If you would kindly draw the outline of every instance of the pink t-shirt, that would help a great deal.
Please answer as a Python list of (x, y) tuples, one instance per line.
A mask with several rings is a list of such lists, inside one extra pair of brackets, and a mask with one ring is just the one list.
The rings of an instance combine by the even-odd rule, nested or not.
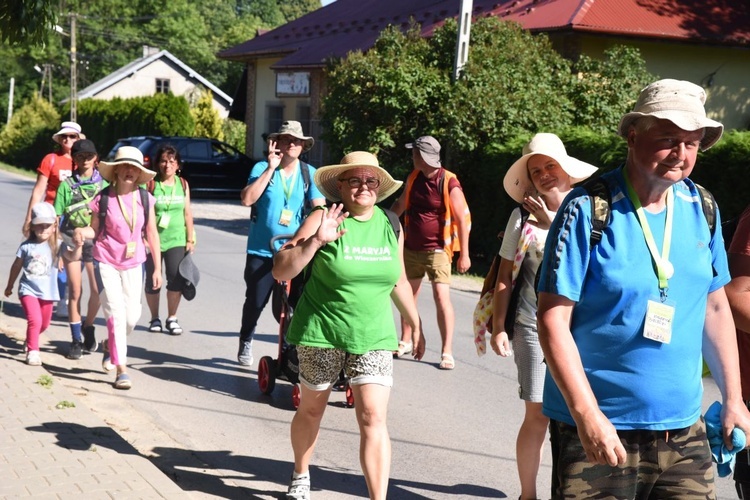
[[(93, 249), (93, 256), (95, 260), (108, 264), (119, 270), (127, 270), (143, 264), (146, 259), (146, 250), (142, 232), (144, 221), (144, 210), (142, 206), (140, 194), (136, 190), (133, 194), (123, 195), (119, 197), (122, 207), (118, 201), (118, 197), (112, 192), (108, 202), (105, 228), (100, 228), (100, 232)], [(97, 195), (90, 203), (89, 206), (97, 217), (101, 195)], [(127, 247), (128, 242), (136, 242), (136, 251), (132, 257), (126, 257)], [(149, 207), (153, 207), (155, 197), (148, 193)], [(131, 230), (128, 220), (135, 221)], [(122, 211), (127, 215), (127, 220)], [(133, 206), (135, 201), (135, 210)]]

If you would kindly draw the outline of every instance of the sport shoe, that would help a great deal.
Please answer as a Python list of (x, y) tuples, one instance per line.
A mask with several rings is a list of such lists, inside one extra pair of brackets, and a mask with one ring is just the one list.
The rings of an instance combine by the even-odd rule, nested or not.
[(108, 348), (108, 341), (104, 340), (102, 343), (103, 357), (102, 363), (102, 367), (105, 372), (110, 372), (116, 367), (111, 363), (111, 359)]
[(82, 356), (83, 344), (81, 341), (72, 341), (70, 345), (69, 351), (66, 357), (69, 359), (76, 360), (81, 359)]
[(286, 495), (286, 499), (301, 500), (310, 500), (310, 475), (307, 473), (296, 477), (292, 476), (291, 482)]
[(238, 353), (238, 361), (240, 365), (245, 366), (251, 366), (254, 362), (252, 351), (252, 341), (242, 341), (240, 345), (240, 349)]
[(159, 318), (154, 318), (150, 321), (149, 325), (148, 330), (150, 332), (158, 333), (162, 332), (162, 324)]
[(26, 357), (26, 364), (32, 366), (42, 366), (41, 356), (40, 358), (40, 352), (36, 350), (32, 350), (27, 352)]
[(59, 319), (68, 319), (69, 315), (68, 308), (67, 298), (58, 301), (55, 312), (55, 316)]
[(183, 330), (178, 323), (177, 318), (171, 319), (168, 318), (166, 321), (166, 326), (167, 332), (171, 335), (179, 335), (183, 333)]
[(132, 386), (132, 381), (127, 373), (118, 374), (114, 383), (114, 388), (124, 390), (129, 390)]
[(84, 338), (83, 347), (86, 352), (97, 352), (98, 344), (95, 337), (95, 329), (94, 325), (82, 326), (82, 331)]

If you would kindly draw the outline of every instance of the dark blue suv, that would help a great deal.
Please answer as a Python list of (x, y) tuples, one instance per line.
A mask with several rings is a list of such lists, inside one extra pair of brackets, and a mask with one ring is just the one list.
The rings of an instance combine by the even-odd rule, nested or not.
[(253, 162), (250, 158), (230, 145), (219, 140), (206, 138), (183, 137), (138, 136), (120, 139), (107, 156), (111, 160), (120, 146), (135, 146), (143, 153), (145, 166), (153, 170), (157, 168), (155, 155), (162, 144), (172, 144), (178, 151), (182, 159), (181, 175), (189, 182), (191, 193), (198, 197), (238, 196), (240, 191), (245, 187)]

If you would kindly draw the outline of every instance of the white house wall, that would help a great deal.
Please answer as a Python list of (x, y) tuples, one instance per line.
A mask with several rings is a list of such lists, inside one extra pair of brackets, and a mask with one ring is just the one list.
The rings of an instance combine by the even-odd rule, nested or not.
[[(173, 94), (179, 96), (186, 96), (195, 89), (196, 84), (184, 76), (182, 72), (177, 70), (171, 65), (160, 59), (140, 69), (130, 76), (123, 79), (90, 98), (107, 100), (117, 97), (125, 99), (137, 97), (150, 96), (156, 94), (156, 79), (169, 79), (170, 89)], [(230, 110), (223, 106), (214, 99), (213, 106), (222, 118), (226, 118)]]

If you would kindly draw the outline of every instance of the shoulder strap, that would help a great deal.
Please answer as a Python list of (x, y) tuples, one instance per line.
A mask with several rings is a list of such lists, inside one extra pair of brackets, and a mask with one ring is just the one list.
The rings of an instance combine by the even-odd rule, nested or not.
[(609, 223), (611, 212), (611, 191), (607, 181), (600, 177), (596, 177), (585, 182), (582, 186), (586, 191), (590, 199), (592, 207), (592, 232), (590, 238), (590, 246), (593, 247), (601, 241), (603, 231)]
[(397, 215), (392, 211), (388, 209), (381, 209), (384, 211), (391, 225), (395, 235), (397, 239), (400, 237), (401, 227), (399, 219)]
[(711, 192), (699, 184), (695, 183), (694, 184), (698, 191), (701, 201), (702, 208), (709, 227), (710, 233), (712, 237), (716, 226), (717, 203)]
[(182, 187), (183, 191), (183, 195), (187, 193), (187, 182), (182, 176), (178, 176), (180, 180)]
[(102, 235), (106, 232), (106, 221), (107, 211), (110, 195), (110, 185), (101, 189), (99, 193), (100, 197), (99, 204), (99, 209), (98, 213), (99, 221), (99, 232), (96, 236), (97, 238)]
[(305, 161), (299, 160), (300, 171), (301, 171), (303, 182), (304, 197), (304, 201), (303, 205), (305, 213), (309, 213), (312, 207), (312, 203), (309, 195), (310, 179), (310, 175), (309, 166)]
[(142, 205), (144, 212), (144, 222), (142, 230), (143, 234), (146, 235), (146, 229), (148, 224), (149, 216), (149, 197), (148, 199), (149, 192), (145, 189), (139, 186), (139, 191)]

